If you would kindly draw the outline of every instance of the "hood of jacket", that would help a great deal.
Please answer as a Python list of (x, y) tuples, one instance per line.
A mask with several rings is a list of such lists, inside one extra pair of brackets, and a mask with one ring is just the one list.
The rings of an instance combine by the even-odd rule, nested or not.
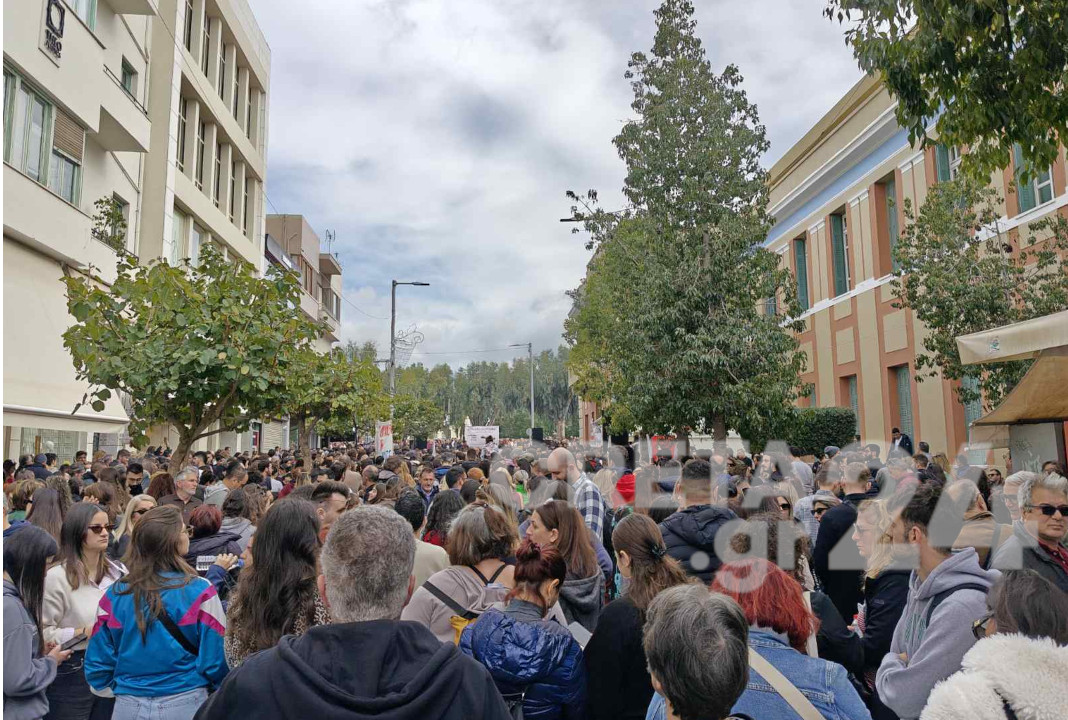
[(485, 691), (492, 682), (486, 670), (451, 644), (438, 642), (426, 627), (412, 622), (382, 620), (376, 621), (315, 626), (302, 636), (285, 636), (275, 648), (251, 656), (231, 678), (202, 711), (209, 718), (240, 715), (239, 702), (258, 702), (278, 710), (262, 717), (285, 717), (408, 720), (427, 718), (492, 717), (500, 717), (485, 701), (494, 697)]
[(395, 472), (387, 470), (380, 470), (377, 481), (381, 483), (385, 483), (390, 479), (399, 477)]
[(603, 574), (599, 571), (588, 578), (565, 580), (560, 589), (559, 603), (568, 622), (578, 622), (589, 631), (593, 633), (603, 603), (604, 581)]
[(715, 505), (696, 505), (680, 510), (666, 518), (660, 526), (664, 534), (670, 533), (690, 547), (704, 550), (709, 553), (714, 550), (715, 537), (722, 525), (736, 517), (728, 508)]
[(239, 539), (247, 531), (252, 531), (252, 524), (247, 518), (235, 517), (229, 517), (223, 519), (220, 531), (222, 533), (231, 533), (237, 535)]
[(499, 610), (490, 609), (465, 631), (460, 646), (462, 650), (469, 650), (473, 657), (488, 669), (499, 687), (520, 689), (529, 684), (549, 677), (566, 663), (574, 664), (577, 646), (570, 632), (556, 622), (548, 621), (529, 622), (509, 617)]
[(186, 554), (186, 558), (191, 558), (195, 561), (196, 557), (202, 555), (217, 555), (225, 552), (229, 543), (238, 541), (240, 536), (231, 532), (221, 530), (216, 534), (191, 540), (189, 546), (189, 550)]
[(1058, 645), (1050, 638), (1030, 638), (1017, 634), (999, 634), (982, 639), (963, 657), (962, 670), (935, 687), (922, 714), (922, 720), (1002, 720), (1006, 717), (1002, 703), (1007, 701), (1020, 719), (1063, 717), (1068, 701), (1068, 647)]
[(13, 597), (17, 599), (21, 602), (21, 597), (17, 587), (10, 581), (5, 578), (3, 581), (3, 593), (4, 597)]

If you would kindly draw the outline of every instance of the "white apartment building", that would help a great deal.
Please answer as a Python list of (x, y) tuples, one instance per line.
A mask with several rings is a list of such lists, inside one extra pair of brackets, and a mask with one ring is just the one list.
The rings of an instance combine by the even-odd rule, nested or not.
[(151, 121), (146, 111), (148, 64), (156, 7), (148, 0), (4, 0), (4, 78), (3, 263), (4, 322), (3, 415), (5, 457), (16, 458), (21, 453), (52, 452), (69, 461), (77, 449), (91, 449), (96, 435), (120, 431), (128, 419), (120, 401), (114, 397), (100, 414), (86, 407), (71, 415), (87, 388), (78, 381), (61, 335), (69, 325), (62, 275), (85, 271), (91, 264), (106, 279), (115, 271), (116, 249), (93, 235), (94, 202), (104, 197), (117, 199), (128, 222), (128, 231), (114, 243), (126, 251), (136, 251), (146, 154), (151, 144)]

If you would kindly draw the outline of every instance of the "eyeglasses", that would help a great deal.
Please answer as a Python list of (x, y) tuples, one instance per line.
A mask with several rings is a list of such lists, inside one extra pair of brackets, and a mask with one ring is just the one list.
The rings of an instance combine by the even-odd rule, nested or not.
[(987, 614), (975, 621), (972, 626), (972, 631), (974, 636), (978, 641), (987, 636), (987, 626), (993, 617), (993, 612), (988, 612)]
[(779, 504), (780, 509), (785, 510), (783, 511), (788, 511), (792, 509), (792, 505), (788, 502), (784, 502)]
[(87, 531), (97, 534), (102, 534), (110, 532), (115, 528), (112, 524), (102, 525), (95, 524), (87, 526)]
[(1068, 519), (1068, 505), (1062, 505), (1056, 506), (1044, 503), (1036, 506), (1032, 506), (1032, 508), (1037, 510), (1047, 517), (1052, 517), (1055, 513), (1059, 512), (1062, 518)]

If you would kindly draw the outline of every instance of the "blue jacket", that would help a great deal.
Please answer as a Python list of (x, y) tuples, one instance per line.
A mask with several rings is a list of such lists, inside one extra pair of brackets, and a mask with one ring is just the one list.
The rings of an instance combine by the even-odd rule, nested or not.
[(540, 610), (525, 613), (535, 606), (520, 600), (512, 600), (505, 612), (494, 609), (484, 612), (477, 621), (463, 631), (459, 647), (461, 651), (482, 663), (489, 671), (502, 695), (507, 696), (524, 692), (523, 711), (525, 720), (567, 720), (583, 718), (586, 692), (585, 667), (581, 648), (568, 630), (555, 622), (540, 619)]
[(84, 668), (87, 681), (96, 690), (111, 689), (116, 695), (147, 696), (173, 695), (204, 687), (214, 688), (222, 682), (228, 671), (223, 650), (226, 617), (215, 589), (208, 580), (197, 577), (180, 587), (163, 590), (161, 594), (164, 609), (185, 636), (199, 650), (195, 657), (183, 649), (158, 620), (151, 621), (143, 641), (136, 622), (132, 594), (118, 595), (127, 585), (121, 580), (109, 587), (100, 602), (96, 624), (85, 655)]
[[(846, 671), (841, 665), (802, 654), (790, 647), (782, 636), (762, 628), (749, 628), (749, 646), (782, 673), (816, 708), (828, 720), (870, 720), (870, 714), (849, 680)], [(744, 713), (755, 718), (774, 718), (786, 720), (800, 717), (763, 677), (751, 668), (746, 689), (732, 708), (735, 713)]]

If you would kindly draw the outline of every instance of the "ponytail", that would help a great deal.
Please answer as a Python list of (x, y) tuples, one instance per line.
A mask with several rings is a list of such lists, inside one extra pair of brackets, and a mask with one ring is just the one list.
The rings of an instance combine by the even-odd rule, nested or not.
[(519, 595), (539, 597), (543, 614), (548, 611), (547, 603), (541, 593), (541, 585), (546, 581), (557, 580), (562, 586), (567, 572), (567, 565), (562, 555), (551, 545), (542, 546), (530, 540), (525, 540), (516, 551), (516, 564), (514, 572), (515, 586), (506, 598), (510, 601)]

